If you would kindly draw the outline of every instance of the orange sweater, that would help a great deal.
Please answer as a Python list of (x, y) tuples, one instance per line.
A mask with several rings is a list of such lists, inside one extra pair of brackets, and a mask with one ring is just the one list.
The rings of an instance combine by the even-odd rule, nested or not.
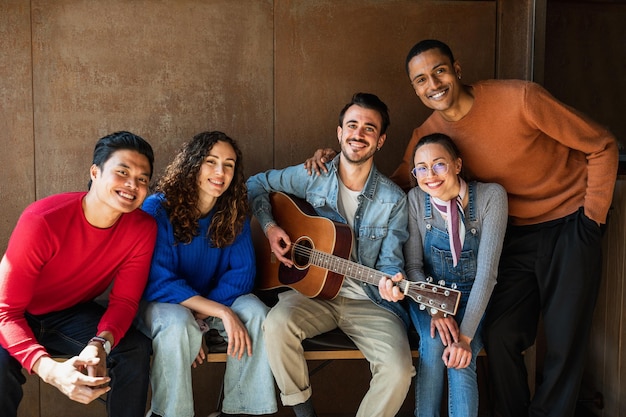
[(471, 109), (460, 121), (448, 122), (436, 111), (419, 127), (414, 130), (401, 164), (391, 178), (406, 190), (412, 187), (410, 170), (413, 166), (413, 152), (419, 138), (435, 132), (448, 134), (459, 147), (466, 171), (470, 177), (483, 182), (497, 182), (507, 190), (509, 201), (509, 214), (513, 223), (519, 225), (535, 224), (564, 217), (583, 207), (587, 216), (599, 223), (604, 223), (611, 203), (618, 165), (618, 153), (617, 142), (611, 133), (575, 110), (558, 101), (538, 84), (519, 80), (490, 80), (478, 82), (470, 87), (475, 100)]

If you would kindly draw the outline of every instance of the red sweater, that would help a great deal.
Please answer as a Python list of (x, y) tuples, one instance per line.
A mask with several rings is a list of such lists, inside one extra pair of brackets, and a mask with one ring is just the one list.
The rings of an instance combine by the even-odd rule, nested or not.
[(152, 217), (140, 210), (125, 214), (110, 228), (102, 229), (94, 227), (87, 222), (82, 207), (82, 200), (86, 193), (64, 193), (45, 198), (33, 203), (23, 212), (10, 238), (7, 250), (0, 264), (0, 344), (30, 372), (34, 363), (47, 352), (38, 343), (24, 317), (24, 311), (37, 315), (66, 309), (80, 303), (89, 301), (101, 294), (114, 282), (109, 298), (109, 305), (98, 325), (98, 333), (107, 330), (111, 332), (116, 343), (122, 338), (134, 319), (147, 278), (156, 235), (156, 226)]
[(421, 126), (415, 129), (401, 164), (392, 176), (393, 180), (406, 190), (411, 187), (410, 170), (413, 166), (413, 152), (418, 140), (425, 135), (438, 132), (448, 134), (459, 147), (464, 165), (471, 177), (483, 182), (496, 182), (505, 187), (509, 200), (509, 213), (514, 224), (534, 224), (565, 217), (583, 206), (587, 216), (599, 223), (604, 223), (611, 203), (618, 165), (618, 151), (616, 139), (609, 131), (557, 100), (538, 84), (520, 80), (490, 80), (476, 83), (470, 87), (475, 100), (471, 109), (460, 121), (448, 122), (438, 112), (434, 112)]

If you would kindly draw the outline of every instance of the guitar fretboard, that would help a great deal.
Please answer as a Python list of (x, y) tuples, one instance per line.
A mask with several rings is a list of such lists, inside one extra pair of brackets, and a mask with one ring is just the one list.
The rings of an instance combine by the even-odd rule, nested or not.
[(381, 278), (385, 275), (376, 270), (342, 258), (327, 253), (297, 245), (296, 246), (296, 252), (303, 255), (307, 255), (311, 264), (351, 278), (371, 284), (377, 285)]
[[(302, 260), (307, 259), (302, 264), (316, 266), (349, 278), (372, 284), (377, 286), (381, 278), (386, 275), (379, 271), (328, 253), (313, 249), (311, 247), (299, 244), (294, 244), (294, 254)], [(456, 308), (460, 294), (458, 291), (442, 287), (425, 282), (410, 282), (406, 280), (402, 280), (396, 284), (400, 286), (405, 295), (409, 296), (417, 302), (431, 308), (442, 311), (448, 314), (455, 314)]]

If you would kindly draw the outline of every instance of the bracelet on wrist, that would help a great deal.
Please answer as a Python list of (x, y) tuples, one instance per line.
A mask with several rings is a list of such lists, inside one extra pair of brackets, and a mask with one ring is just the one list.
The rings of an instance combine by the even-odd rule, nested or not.
[(268, 230), (272, 227), (277, 226), (277, 224), (273, 222), (270, 222), (266, 224), (263, 230), (265, 235), (267, 236)]
[(102, 346), (106, 354), (109, 355), (111, 350), (111, 343), (106, 339), (102, 337), (98, 336), (95, 336), (90, 339), (89, 343), (96, 342), (100, 343)]

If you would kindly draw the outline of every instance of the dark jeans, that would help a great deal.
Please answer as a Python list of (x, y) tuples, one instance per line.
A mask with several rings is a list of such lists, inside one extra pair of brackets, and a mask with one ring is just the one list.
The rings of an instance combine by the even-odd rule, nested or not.
[[(495, 400), (496, 415), (504, 417), (552, 416), (565, 417), (574, 415), (578, 393), (584, 367), (585, 354), (601, 277), (601, 250), (602, 230), (597, 224), (585, 216), (581, 210), (562, 219), (531, 226), (508, 226), (499, 267), (498, 282), (494, 290), (485, 320), (484, 337)], [(540, 312), (544, 318), (546, 353), (542, 379), (531, 402), (522, 352), (535, 341)]]
[[(112, 350), (107, 359), (111, 390), (107, 394), (107, 412), (110, 417), (143, 417), (145, 413), (149, 379), (151, 340), (132, 326), (126, 334)], [(38, 341), (42, 345), (52, 354), (77, 356), (96, 333), (98, 323), (105, 310), (102, 305), (92, 302), (75, 306), (67, 310), (36, 316), (26, 314), (26, 318)], [(25, 382), (19, 362), (11, 356), (4, 348), (0, 347), (0, 411), (0, 417), (15, 417), (23, 395), (22, 386)]]

